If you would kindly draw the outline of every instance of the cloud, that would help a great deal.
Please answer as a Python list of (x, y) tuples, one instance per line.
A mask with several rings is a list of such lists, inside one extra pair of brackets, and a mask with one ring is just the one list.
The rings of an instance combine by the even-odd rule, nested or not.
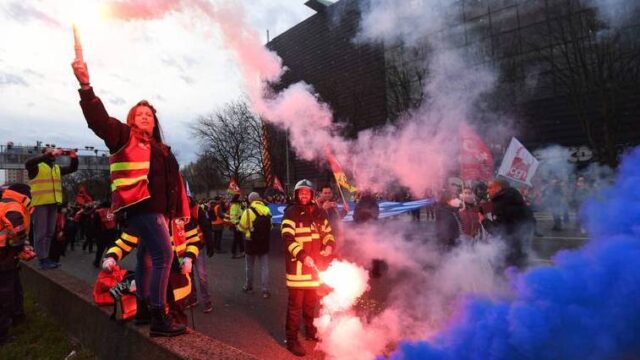
[(8, 15), (8, 17), (18, 22), (23, 22), (25, 23), (33, 21), (42, 22), (46, 25), (61, 28), (62, 26), (59, 21), (43, 12), (30, 5), (28, 5), (18, 1), (14, 1), (3, 7), (3, 12)]
[(29, 85), (23, 77), (18, 75), (7, 73), (0, 72), (0, 86), (8, 86), (15, 85), (28, 87)]

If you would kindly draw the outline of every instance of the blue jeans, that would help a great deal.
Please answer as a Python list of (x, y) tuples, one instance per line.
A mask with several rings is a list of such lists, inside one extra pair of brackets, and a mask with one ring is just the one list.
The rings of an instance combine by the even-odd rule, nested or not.
[(268, 258), (269, 254), (256, 255), (252, 255), (246, 254), (245, 261), (246, 269), (246, 279), (245, 286), (248, 288), (253, 288), (254, 270), (255, 261), (256, 259), (260, 262), (261, 266), (261, 283), (262, 291), (269, 291), (269, 286), (268, 282), (269, 278), (269, 263)]
[[(194, 264), (193, 271), (193, 276), (194, 282), (197, 277), (198, 285), (199, 285), (198, 290), (200, 293), (203, 304), (210, 303), (210, 296), (208, 290), (208, 278), (206, 270), (206, 253), (203, 251), (201, 251)], [(194, 290), (193, 295), (196, 300), (196, 295)], [(194, 288), (195, 291), (195, 285)]]
[(128, 223), (130, 227), (139, 237), (139, 242), (137, 252), (137, 261), (135, 277), (139, 293), (138, 297), (148, 301), (150, 306), (154, 308), (164, 308), (166, 302), (166, 298), (168, 283), (173, 257), (173, 251), (169, 234), (167, 222), (162, 214), (156, 213), (147, 213), (145, 214), (137, 214), (128, 219)]

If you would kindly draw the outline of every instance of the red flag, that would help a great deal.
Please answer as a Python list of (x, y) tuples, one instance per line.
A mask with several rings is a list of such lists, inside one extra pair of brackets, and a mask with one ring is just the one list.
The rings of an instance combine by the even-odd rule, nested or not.
[(459, 129), (459, 133), (461, 145), (459, 160), (460, 164), (460, 176), (462, 180), (479, 180), (490, 181), (494, 176), (494, 162), (492, 154), (490, 150), (477, 133), (470, 127), (463, 122)]
[(285, 193), (285, 191), (282, 184), (277, 176), (275, 176), (274, 179), (272, 186), (272, 188), (282, 193)]
[(76, 204), (81, 205), (90, 204), (88, 203), (94, 202), (92, 198), (88, 193), (85, 186), (84, 185), (80, 185), (76, 195), (75, 200)]
[(357, 188), (348, 182), (346, 175), (342, 169), (339, 163), (333, 154), (330, 149), (326, 148), (326, 153), (327, 159), (335, 178), (337, 185), (341, 188), (349, 192), (350, 193), (357, 192)]
[(238, 194), (240, 193), (240, 189), (235, 179), (235, 178), (232, 177), (230, 180), (229, 186), (228, 187), (227, 192), (231, 194)]

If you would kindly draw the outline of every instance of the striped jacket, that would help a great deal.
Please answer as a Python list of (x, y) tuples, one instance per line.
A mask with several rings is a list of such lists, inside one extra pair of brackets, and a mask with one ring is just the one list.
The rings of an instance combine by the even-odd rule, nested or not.
[(305, 266), (303, 262), (306, 256), (310, 256), (317, 265), (321, 266), (327, 259), (324, 255), (325, 247), (331, 245), (335, 250), (335, 240), (333, 236), (331, 227), (326, 216), (326, 212), (321, 210), (317, 205), (313, 204), (308, 206), (296, 205), (289, 206), (285, 211), (281, 226), (281, 235), (286, 248), (286, 281), (287, 287), (296, 288), (317, 288), (321, 283), (316, 270)]
[[(172, 235), (171, 233), (172, 246), (177, 256), (181, 259), (186, 256), (195, 260), (198, 256), (200, 251), (204, 245), (203, 237), (196, 220), (192, 218), (182, 230), (175, 226), (172, 226)], [(138, 246), (139, 240), (139, 236), (131, 229), (125, 229), (112, 247), (107, 250), (105, 257), (113, 257), (117, 262), (121, 260), (129, 254), (132, 250)]]

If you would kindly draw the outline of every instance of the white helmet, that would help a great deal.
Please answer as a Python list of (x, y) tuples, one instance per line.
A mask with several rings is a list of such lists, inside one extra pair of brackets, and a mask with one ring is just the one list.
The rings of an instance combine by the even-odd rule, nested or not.
[(313, 193), (314, 189), (313, 185), (310, 180), (304, 179), (303, 179), (296, 183), (296, 184), (294, 188), (294, 192), (300, 190), (298, 189), (306, 188), (312, 191)]

